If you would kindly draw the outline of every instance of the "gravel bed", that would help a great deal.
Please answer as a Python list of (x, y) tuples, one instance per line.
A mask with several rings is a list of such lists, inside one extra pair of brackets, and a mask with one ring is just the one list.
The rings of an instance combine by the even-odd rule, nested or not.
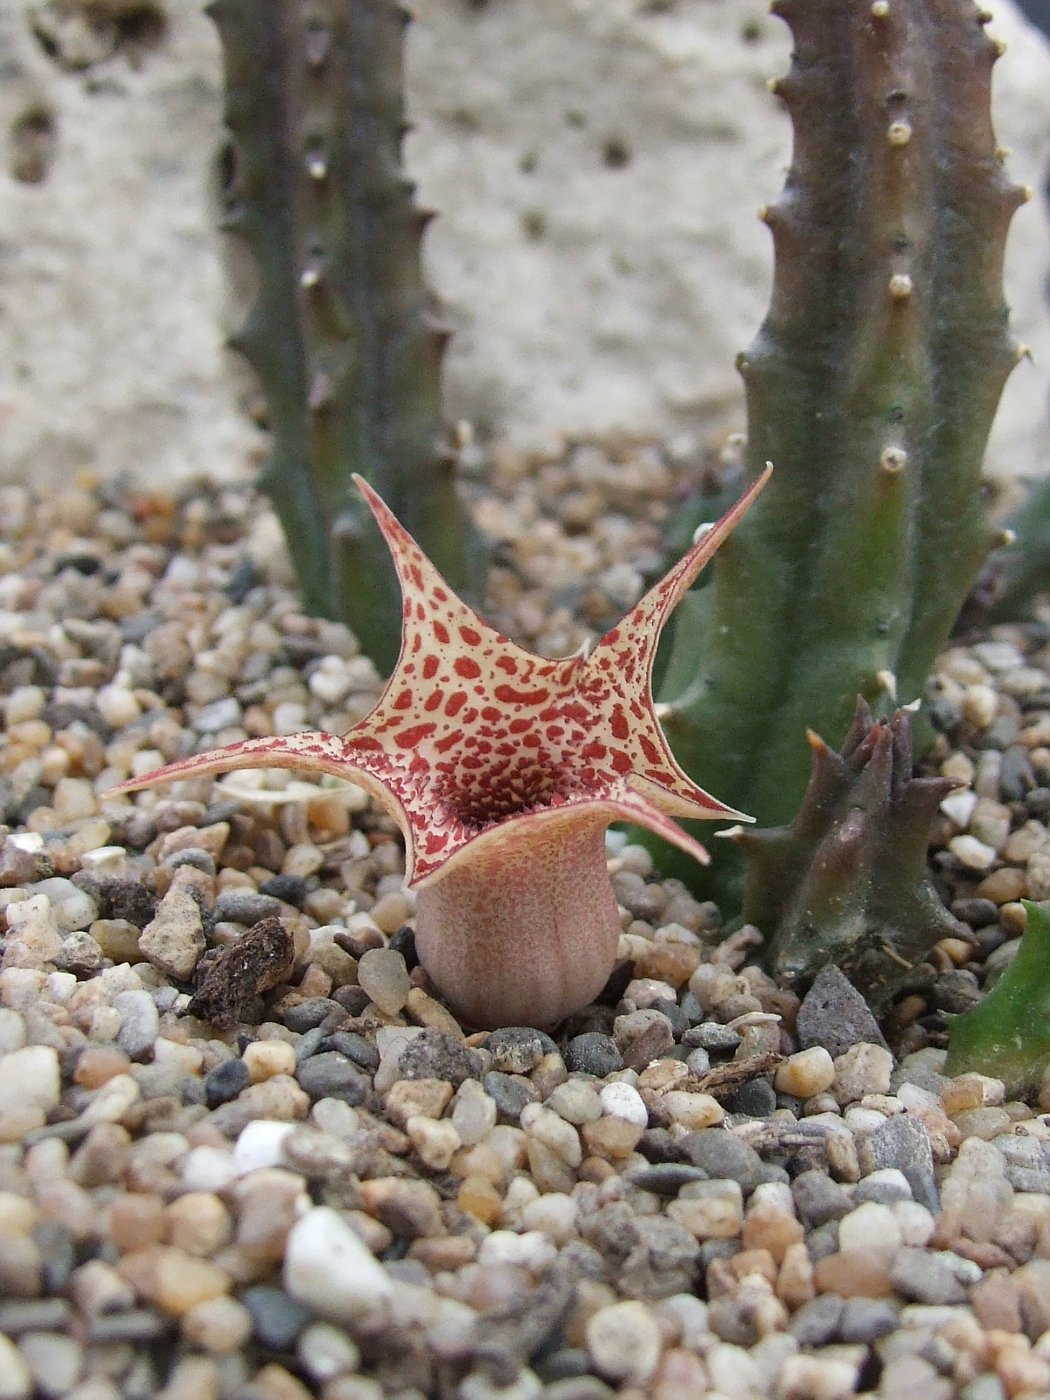
[[(42, 502), (21, 488), (0, 489), (0, 822), (0, 1400), (382, 1400), (564, 1400), (880, 1396), (903, 1400), (1029, 1400), (1050, 1396), (1050, 1081), (1022, 1103), (991, 1077), (944, 1077), (945, 1013), (967, 1009), (1017, 949), (1026, 898), (1050, 900), (1050, 627), (1002, 628), (952, 647), (940, 661), (930, 703), (939, 734), (928, 765), (962, 784), (941, 806), (930, 856), (936, 881), (974, 939), (945, 939), (881, 1028), (833, 968), (801, 1003), (760, 971), (755, 929), (721, 939), (721, 912), (658, 874), (647, 851), (610, 836), (610, 868), (623, 913), (622, 968), (602, 998), (551, 1034), (526, 1026), (472, 1034), (440, 1002), (417, 963), (398, 832), (358, 789), (269, 772), (187, 782), (130, 799), (98, 799), (111, 784), (182, 754), (253, 735), (348, 727), (372, 708), (381, 684), (347, 629), (300, 613), (272, 518), (248, 490), (199, 486), (178, 499), (98, 487), (86, 478)], [(649, 447), (584, 445), (546, 465), (501, 460), (477, 514), (500, 543), (489, 614), (524, 643), (552, 654), (572, 650), (639, 597), (684, 470)]]

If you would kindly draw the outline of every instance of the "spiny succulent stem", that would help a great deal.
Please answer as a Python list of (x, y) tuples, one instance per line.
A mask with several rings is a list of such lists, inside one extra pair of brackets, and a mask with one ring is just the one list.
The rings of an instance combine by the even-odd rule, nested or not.
[[(1003, 248), (1011, 215), (1025, 194), (1003, 174), (989, 118), (990, 75), (998, 48), (986, 37), (972, 0), (849, 0), (779, 0), (773, 8), (791, 27), (796, 47), (790, 72), (774, 86), (794, 122), (794, 157), (783, 194), (762, 213), (775, 243), (775, 277), (769, 313), (755, 341), (738, 362), (747, 392), (749, 476), (770, 459), (776, 468), (770, 490), (718, 559), (712, 584), (679, 617), (661, 700), (688, 699), (670, 712), (666, 728), (680, 762), (766, 826), (790, 820), (806, 784), (808, 726), (837, 743), (846, 732), (857, 693), (882, 708), (917, 697), (990, 543), (978, 487), (986, 437), (1004, 380), (1016, 360), (1001, 289)], [(727, 866), (722, 848), (717, 893), (734, 902), (742, 873), (739, 856)]]
[(420, 274), (419, 244), (426, 217), (416, 210), (399, 160), (404, 123), (401, 83), (404, 13), (392, 0), (215, 0), (210, 9), (222, 39), (226, 73), (227, 117), (237, 162), (228, 226), (248, 241), (258, 270), (259, 298), (234, 344), (252, 361), (267, 398), (274, 449), (259, 481), (278, 511), (309, 609), (351, 622), (366, 652), (387, 672), (396, 660), (401, 600), (384, 547), (350, 480), (356, 469), (379, 489), (457, 586), (478, 590), (481, 561), (455, 490), (452, 458), (443, 449), (439, 372), (446, 334), (434, 324)]

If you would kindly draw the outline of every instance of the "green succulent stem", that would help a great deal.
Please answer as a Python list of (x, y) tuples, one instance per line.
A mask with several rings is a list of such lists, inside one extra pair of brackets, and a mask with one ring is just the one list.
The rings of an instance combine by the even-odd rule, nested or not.
[(931, 823), (940, 802), (955, 785), (950, 778), (912, 776), (912, 712), (900, 709), (888, 720), (876, 720), (861, 699), (840, 753), (810, 733), (811, 773), (803, 800), (790, 826), (740, 831), (736, 839), (748, 862), (742, 914), (764, 933), (766, 963), (781, 982), (805, 990), (821, 968), (834, 962), (877, 1008), (884, 1007), (941, 938), (964, 935), (966, 930), (945, 908), (928, 877), (926, 857)]
[(434, 323), (420, 271), (420, 238), (428, 217), (415, 208), (399, 154), (405, 127), (402, 88), (403, 11), (390, 0), (214, 0), (209, 9), (221, 36), (226, 78), (226, 117), (236, 160), (227, 226), (247, 240), (256, 266), (259, 296), (234, 344), (255, 368), (268, 404), (273, 449), (259, 481), (278, 513), (309, 610), (351, 623), (364, 649), (385, 672), (394, 667), (400, 630), (400, 595), (385, 547), (351, 482), (355, 470), (371, 482), (457, 588), (478, 584), (478, 561), (466, 514), (456, 494), (452, 456), (443, 446), (439, 383), (445, 332)]
[[(714, 793), (768, 827), (791, 820), (807, 783), (809, 728), (837, 745), (847, 732), (858, 693), (882, 712), (922, 695), (930, 667), (992, 542), (978, 489), (982, 456), (1001, 389), (1016, 359), (1002, 292), (1003, 251), (1010, 218), (1026, 193), (1005, 176), (989, 116), (990, 74), (999, 49), (982, 28), (985, 18), (970, 0), (776, 0), (773, 11), (789, 24), (796, 44), (790, 72), (774, 86), (794, 122), (794, 151), (784, 191), (762, 215), (774, 238), (775, 274), (770, 310), (752, 346), (738, 360), (747, 396), (749, 480), (773, 462), (772, 484), (715, 561), (713, 582), (679, 612), (661, 698), (668, 704), (665, 728), (679, 762)], [(738, 905), (744, 867), (739, 852), (719, 842), (711, 893)], [(671, 858), (664, 867), (690, 878)]]
[(997, 982), (974, 1009), (950, 1020), (946, 1072), (952, 1076), (973, 1070), (1003, 1080), (1012, 1094), (1038, 1086), (1050, 1068), (1050, 909), (1045, 905), (1023, 900), (1027, 916), (1026, 927), (1016, 955)]

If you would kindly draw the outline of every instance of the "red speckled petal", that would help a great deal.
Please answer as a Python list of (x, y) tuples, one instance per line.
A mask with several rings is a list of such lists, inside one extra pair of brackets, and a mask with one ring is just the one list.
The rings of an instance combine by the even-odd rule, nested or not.
[(689, 779), (673, 757), (655, 713), (651, 687), (652, 668), (661, 631), (677, 603), (753, 503), (772, 473), (768, 467), (745, 493), (644, 596), (618, 625), (605, 634), (588, 658), (586, 685), (594, 682), (594, 694), (605, 713), (609, 729), (626, 757), (632, 784), (671, 814), (684, 817), (751, 820), (717, 801)]
[(408, 839), (409, 827), (399, 803), (382, 778), (383, 762), (377, 763), (368, 751), (360, 754), (344, 739), (317, 731), (308, 731), (291, 735), (255, 738), (173, 762), (161, 768), (123, 782), (104, 793), (104, 797), (141, 790), (180, 779), (221, 774), (240, 769), (271, 767), (322, 772), (355, 782), (377, 800), (403, 828)]

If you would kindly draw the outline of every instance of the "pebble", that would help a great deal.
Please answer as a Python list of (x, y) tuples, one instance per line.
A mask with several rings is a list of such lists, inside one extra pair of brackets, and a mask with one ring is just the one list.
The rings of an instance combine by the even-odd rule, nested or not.
[(410, 988), (409, 974), (403, 956), (399, 953), (386, 948), (374, 948), (365, 952), (358, 962), (358, 982), (378, 1008), (387, 1015), (395, 1015), (404, 1007)]
[(803, 1099), (807, 1099), (830, 1088), (835, 1079), (835, 1067), (831, 1054), (822, 1046), (813, 1046), (788, 1057), (778, 1068), (774, 1077), (774, 1086), (777, 1091)]
[(299, 1064), (296, 1071), (296, 1077), (300, 1085), (312, 1099), (331, 1098), (342, 1099), (352, 1105), (362, 1104), (367, 1097), (371, 1086), (367, 1077), (353, 1061), (336, 1051), (330, 1051), (311, 1056)]
[(890, 1269), (890, 1280), (897, 1293), (907, 1300), (930, 1305), (958, 1304), (966, 1301), (967, 1291), (951, 1267), (940, 1254), (912, 1247), (902, 1247), (897, 1250)]
[(839, 967), (831, 964), (818, 973), (798, 1010), (796, 1025), (799, 1042), (803, 1048), (824, 1047), (835, 1060), (860, 1042), (885, 1046), (885, 1041), (870, 1008)]
[(588, 1319), (585, 1330), (587, 1348), (596, 1370), (611, 1381), (643, 1386), (651, 1379), (659, 1360), (662, 1347), (662, 1338), (659, 1326), (649, 1310), (640, 1302), (629, 1300), (601, 1308)]
[(205, 938), (200, 908), (196, 900), (185, 889), (173, 888), (162, 899), (155, 916), (142, 931), (137, 944), (142, 955), (157, 969), (181, 981), (189, 981), (205, 948)]
[(61, 1076), (57, 1052), (50, 1046), (34, 1045), (14, 1050), (0, 1057), (0, 1113), (27, 1107), (37, 1108), (46, 1113), (58, 1105), (61, 1089)]
[(233, 1167), (237, 1174), (242, 1176), (254, 1171), (279, 1165), (283, 1162), (284, 1143), (295, 1130), (295, 1124), (290, 1122), (257, 1119), (247, 1123), (238, 1135), (232, 1154)]
[(482, 1060), (476, 1053), (449, 1035), (433, 1029), (424, 1029), (402, 1049), (397, 1064), (400, 1075), (407, 1079), (432, 1078), (444, 1079), (456, 1087), (469, 1078), (478, 1078), (482, 1070)]
[(204, 1085), (206, 1102), (210, 1109), (235, 1099), (250, 1083), (251, 1077), (248, 1065), (243, 1059), (234, 1057), (220, 1062), (205, 1075)]
[(690, 1133), (681, 1140), (681, 1148), (692, 1165), (703, 1170), (713, 1179), (724, 1179), (734, 1182), (748, 1195), (761, 1183), (778, 1174), (778, 1169), (767, 1166), (753, 1148), (726, 1130), (711, 1128)]
[(111, 1001), (112, 1007), (120, 1014), (121, 1024), (118, 1036), (118, 1045), (130, 1058), (136, 1060), (146, 1058), (157, 1040), (160, 1026), (159, 1013), (153, 999), (148, 992), (131, 990), (115, 994)]
[(569, 1070), (592, 1075), (597, 1078), (603, 1079), (624, 1069), (624, 1060), (616, 1043), (610, 1036), (597, 1032), (587, 1032), (571, 1038), (567, 1044), (565, 1054), (566, 1065)]
[(0, 1332), (0, 1400), (30, 1400), (33, 1389), (33, 1378), (25, 1360), (12, 1340)]
[(616, 1081), (604, 1085), (599, 1092), (599, 1098), (603, 1114), (623, 1119), (641, 1128), (647, 1126), (649, 1117), (648, 1110), (642, 1097), (632, 1085), (621, 1081)]
[(393, 1294), (392, 1282), (367, 1247), (336, 1210), (326, 1206), (316, 1206), (306, 1212), (293, 1226), (288, 1236), (283, 1268), (283, 1285), (291, 1296), (330, 1321), (346, 1325), (359, 1324), (376, 1314)]
[(261, 1285), (248, 1288), (241, 1295), (241, 1301), (249, 1312), (254, 1335), (259, 1343), (276, 1351), (285, 1351), (291, 1348), (313, 1314), (313, 1310), (282, 1289)]

